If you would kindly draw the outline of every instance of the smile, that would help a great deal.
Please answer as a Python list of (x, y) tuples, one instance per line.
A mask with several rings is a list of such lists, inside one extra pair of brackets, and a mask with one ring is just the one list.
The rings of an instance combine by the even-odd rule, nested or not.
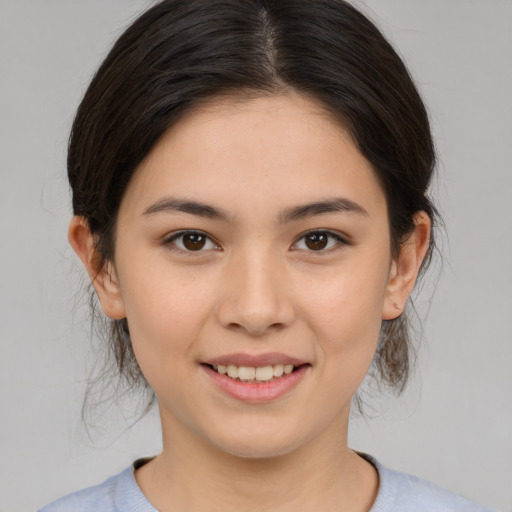
[(239, 366), (232, 364), (227, 365), (213, 365), (212, 368), (221, 375), (227, 375), (230, 379), (246, 382), (268, 382), (293, 372), (297, 368), (290, 364), (278, 364), (270, 366), (248, 367), (250, 366)]
[(262, 365), (248, 366), (246, 362), (240, 365), (230, 364), (228, 360), (224, 359), (221, 365), (219, 361), (200, 364), (214, 386), (222, 393), (240, 401), (254, 404), (271, 402), (293, 391), (305, 378), (310, 373), (311, 364), (297, 361), (293, 364), (289, 362), (285, 364), (270, 364), (266, 360)]

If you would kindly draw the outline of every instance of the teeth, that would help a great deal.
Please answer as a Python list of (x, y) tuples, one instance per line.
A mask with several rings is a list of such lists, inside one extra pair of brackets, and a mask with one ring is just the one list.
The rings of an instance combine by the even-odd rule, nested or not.
[(227, 374), (230, 378), (245, 381), (256, 381), (265, 382), (280, 377), (284, 374), (286, 375), (291, 373), (295, 366), (291, 364), (284, 365), (278, 364), (273, 366), (256, 367), (247, 367), (243, 366), (239, 367), (234, 365), (222, 365), (214, 366), (214, 368), (219, 374), (223, 375)]
[(238, 372), (238, 376), (240, 380), (252, 380), (255, 378), (256, 372), (255, 368), (253, 367), (239, 367)]
[(268, 381), (274, 378), (274, 371), (272, 367), (273, 366), (266, 366), (264, 367), (260, 367), (256, 368), (255, 372), (255, 376), (256, 380), (263, 381)]
[(274, 377), (279, 377), (283, 375), (284, 371), (284, 366), (282, 365), (276, 365), (273, 367), (273, 371)]
[(227, 375), (232, 378), (234, 379), (238, 378), (238, 367), (237, 367), (233, 365), (228, 365), (227, 368)]

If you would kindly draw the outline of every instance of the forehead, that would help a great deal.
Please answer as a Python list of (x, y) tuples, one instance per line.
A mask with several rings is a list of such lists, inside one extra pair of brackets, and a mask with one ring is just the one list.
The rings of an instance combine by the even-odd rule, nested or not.
[(235, 210), (255, 209), (261, 212), (335, 196), (344, 197), (362, 203), (369, 212), (381, 213), (385, 200), (382, 189), (371, 165), (357, 149), (348, 131), (328, 113), (320, 103), (298, 93), (289, 93), (285, 95), (252, 98), (224, 97), (204, 103), (187, 114), (164, 134), (138, 168), (128, 188), (123, 203), (130, 202), (130, 210), (141, 211), (148, 202), (159, 200), (165, 194), (227, 206)]

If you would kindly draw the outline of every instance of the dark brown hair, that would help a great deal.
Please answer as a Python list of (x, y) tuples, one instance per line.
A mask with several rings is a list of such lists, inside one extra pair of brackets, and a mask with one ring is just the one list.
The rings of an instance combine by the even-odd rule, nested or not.
[[(412, 231), (414, 214), (423, 209), (434, 222), (437, 214), (427, 194), (435, 163), (435, 155), (428, 117), (423, 103), (403, 62), (375, 25), (345, 0), (163, 0), (142, 14), (119, 38), (95, 75), (78, 109), (69, 142), (68, 173), (73, 195), (74, 214), (85, 218), (96, 238), (99, 257), (98, 269), (114, 256), (116, 215), (126, 187), (137, 167), (163, 134), (187, 112), (202, 101), (226, 94), (269, 95), (294, 90), (315, 98), (349, 131), (362, 154), (370, 161), (386, 193), (393, 255), (397, 255), (401, 244)], [(372, 371), (379, 381), (400, 392), (408, 379), (411, 353), (407, 318), (404, 314), (395, 320), (383, 322), (381, 336)], [(146, 384), (132, 352), (128, 324), (125, 320), (110, 322), (109, 340), (119, 371), (131, 386)], [(425, 264), (429, 264), (434, 241), (432, 236)]]

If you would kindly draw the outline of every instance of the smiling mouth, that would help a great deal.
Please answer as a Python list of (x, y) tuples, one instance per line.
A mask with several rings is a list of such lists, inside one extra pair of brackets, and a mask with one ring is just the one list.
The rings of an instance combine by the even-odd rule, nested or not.
[(295, 366), (292, 364), (279, 364), (266, 366), (256, 367), (229, 365), (215, 365), (205, 364), (210, 368), (219, 374), (227, 377), (235, 381), (242, 382), (250, 382), (254, 383), (263, 382), (268, 382), (277, 380), (296, 371), (301, 366)]

